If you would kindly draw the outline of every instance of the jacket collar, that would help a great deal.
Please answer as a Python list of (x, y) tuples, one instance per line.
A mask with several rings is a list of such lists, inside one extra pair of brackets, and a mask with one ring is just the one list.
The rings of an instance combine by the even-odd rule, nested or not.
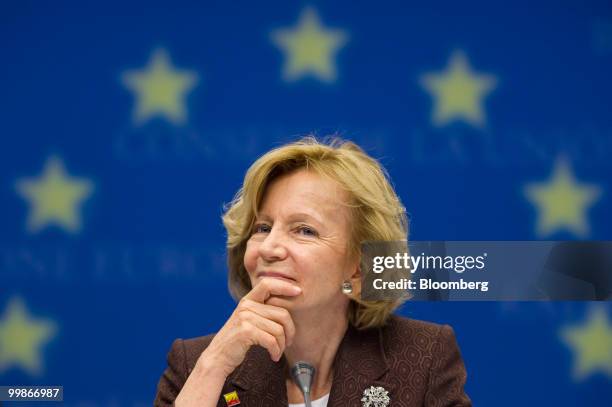
[[(371, 386), (382, 386), (391, 393), (395, 386), (385, 380), (385, 373), (390, 369), (384, 354), (383, 334), (382, 329), (357, 330), (349, 324), (335, 357), (332, 387), (328, 407), (348, 405), (348, 401), (360, 400), (365, 389)], [(229, 377), (229, 381), (236, 387), (243, 390), (241, 398), (245, 405), (251, 406), (264, 405), (287, 405), (286, 382), (287, 363), (284, 357), (278, 362), (273, 362), (265, 348), (253, 346), (247, 353), (243, 362)]]

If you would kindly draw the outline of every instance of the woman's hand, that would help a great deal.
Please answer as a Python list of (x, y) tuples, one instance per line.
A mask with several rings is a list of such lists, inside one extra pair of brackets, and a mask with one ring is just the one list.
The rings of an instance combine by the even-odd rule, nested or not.
[(295, 327), (287, 309), (265, 304), (267, 300), (274, 295), (293, 297), (299, 295), (302, 291), (299, 287), (283, 280), (272, 278), (263, 278), (250, 292), (241, 299), (233, 313), (203, 353), (200, 359), (207, 359), (215, 366), (225, 372), (226, 377), (244, 360), (244, 356), (251, 346), (259, 345), (267, 349), (270, 356), (274, 361), (278, 361), (282, 356), (286, 346), (290, 345), (295, 334)]
[[(205, 400), (215, 401), (215, 406), (224, 382), (227, 377), (243, 360), (250, 347), (258, 344), (266, 349), (275, 362), (281, 358), (285, 348), (292, 343), (295, 333), (295, 327), (289, 312), (284, 308), (266, 304), (267, 300), (272, 296), (280, 296), (293, 297), (301, 294), (301, 289), (287, 281), (273, 278), (263, 278), (240, 302), (228, 320), (201, 355), (197, 362), (195, 367), (176, 400), (177, 404), (192, 405), (191, 401), (199, 400), (201, 405), (206, 405)], [(208, 389), (208, 395), (196, 394), (202, 392), (202, 389)], [(218, 392), (210, 388), (218, 388)], [(188, 399), (189, 403), (182, 403)]]

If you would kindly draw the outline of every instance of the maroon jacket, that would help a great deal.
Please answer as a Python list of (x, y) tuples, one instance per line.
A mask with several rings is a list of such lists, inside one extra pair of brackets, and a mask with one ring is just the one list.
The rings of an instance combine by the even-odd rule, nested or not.
[[(334, 361), (332, 386), (328, 407), (351, 406), (361, 407), (364, 390), (372, 386), (381, 386), (389, 392), (390, 407), (395, 406), (471, 406), (471, 402), (464, 390), (466, 372), (452, 327), (393, 316), (384, 327), (360, 331), (350, 325), (340, 345)], [(222, 395), (236, 390), (242, 407), (287, 406), (286, 384), (284, 375), (286, 362), (284, 358), (275, 363), (264, 348), (254, 345), (247, 353), (244, 360), (226, 380), (217, 407), (228, 407)], [(158, 407), (172, 405), (203, 350), (209, 345), (213, 335), (186, 340), (176, 339), (168, 355), (168, 365), (159, 382), (154, 405)]]

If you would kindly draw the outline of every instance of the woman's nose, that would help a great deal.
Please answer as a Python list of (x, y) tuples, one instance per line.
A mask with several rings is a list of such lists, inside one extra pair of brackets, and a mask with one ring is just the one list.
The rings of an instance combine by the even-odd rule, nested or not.
[(284, 243), (285, 240), (282, 234), (278, 229), (273, 227), (259, 247), (259, 252), (261, 256), (264, 260), (272, 261), (277, 260), (275, 261), (282, 260), (287, 254), (287, 250)]

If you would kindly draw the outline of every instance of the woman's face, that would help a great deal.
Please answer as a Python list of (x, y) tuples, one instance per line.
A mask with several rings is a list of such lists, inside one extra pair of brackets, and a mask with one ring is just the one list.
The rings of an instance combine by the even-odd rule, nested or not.
[(338, 184), (311, 171), (301, 170), (276, 178), (267, 188), (245, 252), (244, 263), (253, 287), (264, 278), (278, 278), (300, 287), (303, 293), (296, 297), (272, 297), (266, 303), (284, 307), (291, 311), (316, 310), (327, 312), (331, 309), (340, 309), (348, 304), (348, 299), (341, 291), (342, 282), (356, 275), (358, 262), (348, 260), (348, 254), (350, 212), (346, 206), (347, 194)]

